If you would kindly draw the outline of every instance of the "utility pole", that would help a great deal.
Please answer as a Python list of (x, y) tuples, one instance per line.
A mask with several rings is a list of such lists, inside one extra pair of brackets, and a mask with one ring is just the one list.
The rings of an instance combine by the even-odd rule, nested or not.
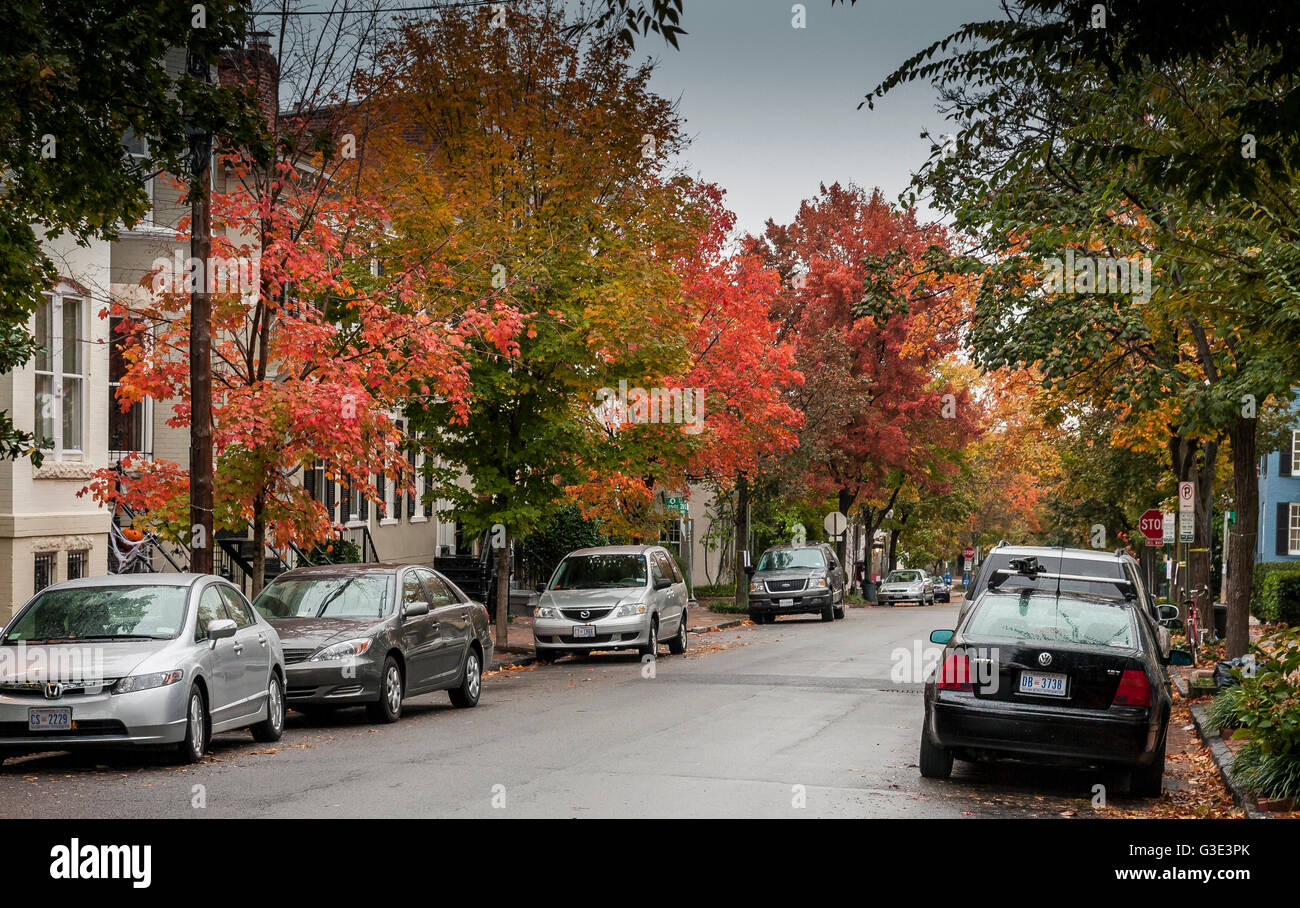
[[(191, 416), (189, 461), (191, 534), (189, 540), (191, 572), (213, 573), (213, 465), (211, 355), (211, 307), (208, 279), (211, 238), (209, 184), (213, 134), (197, 126), (195, 113), (191, 111), (188, 132), (190, 157), (191, 251), (190, 347), (189, 351)], [(209, 81), (208, 63), (191, 50), (187, 55), (188, 75), (205, 83)]]

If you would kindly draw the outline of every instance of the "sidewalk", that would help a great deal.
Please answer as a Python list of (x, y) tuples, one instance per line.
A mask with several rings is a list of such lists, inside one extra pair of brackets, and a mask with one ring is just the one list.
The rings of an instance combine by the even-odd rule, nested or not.
[[(511, 666), (529, 665), (535, 661), (533, 653), (532, 617), (513, 616), (509, 624), (508, 645), (504, 647), (497, 646), (494, 652), (491, 669), (496, 669)], [(724, 628), (736, 627), (748, 621), (745, 615), (712, 612), (702, 605), (689, 606), (688, 630), (694, 635)]]

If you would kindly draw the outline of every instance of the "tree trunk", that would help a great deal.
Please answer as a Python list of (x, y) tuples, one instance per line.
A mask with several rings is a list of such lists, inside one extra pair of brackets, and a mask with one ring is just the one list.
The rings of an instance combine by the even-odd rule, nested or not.
[(896, 527), (889, 530), (889, 543), (887, 569), (884, 573), (889, 573), (893, 571), (897, 568), (897, 542), (901, 529)]
[(265, 497), (260, 494), (254, 499), (253, 516), (253, 575), (251, 579), (251, 592), (250, 599), (255, 598), (261, 591), (265, 583), (266, 558), (265, 553), (266, 534), (265, 511)]
[(1229, 553), (1228, 574), (1226, 657), (1230, 659), (1246, 654), (1249, 649), (1249, 611), (1252, 592), (1259, 506), (1258, 493), (1256, 419), (1238, 416), (1230, 432), (1236, 517)]
[(747, 478), (743, 472), (737, 474), (736, 511), (734, 518), (735, 566), (735, 603), (738, 608), (747, 609), (749, 585), (749, 575), (745, 572), (744, 553), (748, 547), (748, 529), (749, 491)]
[[(511, 536), (507, 528), (502, 547), (494, 551), (496, 584), (495, 622), (496, 626), (495, 639), (496, 645), (500, 646), (508, 644), (508, 616), (510, 583), (510, 554)], [(491, 533), (487, 539), (491, 540)]]

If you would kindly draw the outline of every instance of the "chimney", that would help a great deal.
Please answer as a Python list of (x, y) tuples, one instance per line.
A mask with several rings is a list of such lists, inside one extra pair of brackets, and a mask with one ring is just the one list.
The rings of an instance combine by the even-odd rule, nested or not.
[(219, 83), (224, 87), (241, 85), (250, 87), (254, 92), (270, 129), (274, 130), (278, 116), (279, 96), (279, 63), (271, 51), (270, 32), (259, 31), (248, 34), (247, 47), (224, 52), (219, 69)]

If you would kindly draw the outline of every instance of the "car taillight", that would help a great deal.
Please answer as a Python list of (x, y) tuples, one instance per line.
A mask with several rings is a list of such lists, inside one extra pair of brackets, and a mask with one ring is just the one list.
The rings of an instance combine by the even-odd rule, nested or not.
[(941, 667), (937, 680), (937, 689), (946, 690), (969, 691), (973, 690), (972, 679), (968, 657), (963, 654), (952, 653), (946, 657)]
[(1136, 706), (1151, 706), (1151, 691), (1146, 673), (1140, 670), (1130, 669), (1124, 671), (1113, 699), (1113, 705)]

